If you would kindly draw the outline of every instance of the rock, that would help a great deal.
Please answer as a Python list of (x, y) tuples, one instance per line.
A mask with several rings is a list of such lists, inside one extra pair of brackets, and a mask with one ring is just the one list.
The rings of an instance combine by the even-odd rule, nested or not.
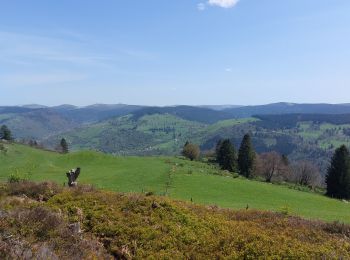
[(44, 245), (40, 247), (36, 253), (36, 259), (43, 259), (58, 260), (59, 258), (57, 256), (48, 246)]
[(154, 209), (161, 207), (160, 206), (157, 202), (153, 201), (151, 207)]
[(74, 223), (68, 225), (69, 229), (73, 232), (71, 233), (78, 234), (82, 233), (81, 226), (79, 222)]

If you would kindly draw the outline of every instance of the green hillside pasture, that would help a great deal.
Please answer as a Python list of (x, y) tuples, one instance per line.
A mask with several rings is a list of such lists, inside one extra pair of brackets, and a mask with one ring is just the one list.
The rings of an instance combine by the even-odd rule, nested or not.
[(307, 141), (317, 141), (320, 147), (326, 149), (331, 145), (337, 147), (343, 144), (350, 146), (350, 137), (343, 134), (343, 129), (350, 128), (350, 124), (338, 125), (331, 124), (327, 123), (318, 124), (314, 124), (311, 122), (301, 122), (298, 126), (299, 131), (298, 135), (302, 137)]
[(294, 215), (299, 215), (307, 218), (350, 223), (350, 204), (338, 200), (334, 200), (318, 194), (298, 191), (282, 186), (247, 180), (242, 178), (234, 178), (229, 174), (218, 169), (214, 166), (199, 162), (191, 162), (183, 159), (171, 157), (116, 157), (94, 152), (79, 152), (63, 155), (34, 149), (19, 145), (8, 145), (8, 151), (6, 155), (0, 152), (0, 180), (5, 181), (11, 173), (27, 174), (30, 179), (38, 181), (52, 180), (62, 184), (66, 182), (65, 171), (78, 166), (82, 167), (82, 172), (79, 178), (79, 183), (89, 183), (104, 189), (125, 192), (141, 192), (151, 191), (160, 195), (166, 194), (174, 198), (190, 201), (200, 204), (211, 205), (217, 205), (221, 207), (240, 209), (246, 208), (267, 210), (287, 212)]
[(42, 181), (51, 180), (62, 184), (67, 181), (65, 173), (69, 170), (78, 166), (82, 168), (82, 173), (78, 181), (82, 183), (92, 184), (99, 188), (127, 192), (158, 191), (163, 191), (167, 176), (165, 173), (169, 171), (170, 167), (163, 159), (154, 157), (115, 157), (101, 153), (87, 151), (72, 153), (64, 155), (30, 148), (25, 146), (17, 145), (9, 145), (7, 155), (0, 153), (0, 180), (5, 182), (11, 174), (19, 174), (35, 181)]
[(243, 118), (239, 119), (235, 119), (223, 120), (216, 123), (208, 126), (206, 129), (206, 133), (209, 135), (214, 133), (222, 128), (224, 128), (238, 125), (248, 123), (259, 121), (259, 119), (253, 118)]

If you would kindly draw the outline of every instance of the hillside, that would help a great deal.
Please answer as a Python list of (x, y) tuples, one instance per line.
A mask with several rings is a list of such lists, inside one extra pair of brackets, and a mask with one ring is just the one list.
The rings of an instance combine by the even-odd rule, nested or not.
[[(25, 140), (34, 139), (52, 149), (56, 147), (62, 137), (67, 139), (72, 150), (89, 149), (120, 155), (175, 155), (179, 154), (184, 143), (188, 140), (199, 145), (204, 152), (213, 149), (218, 141), (223, 138), (229, 138), (238, 148), (244, 134), (250, 133), (252, 137), (254, 146), (258, 153), (274, 151), (287, 155), (292, 162), (298, 160), (309, 160), (318, 166), (324, 176), (328, 165), (328, 161), (335, 148), (342, 144), (350, 145), (350, 114), (344, 114), (350, 107), (346, 105), (277, 103), (263, 106), (245, 107), (237, 107), (220, 110), (216, 110), (200, 107), (183, 106), (165, 107), (147, 107), (124, 105), (110, 105), (98, 104), (81, 108), (69, 105), (45, 108), (14, 107), (0, 107), (0, 124), (7, 124), (16, 138)], [(235, 119), (236, 115), (232, 114), (230, 109), (242, 109), (248, 111), (260, 114), (251, 117)], [(278, 114), (299, 110), (298, 114)], [(311, 114), (306, 112), (319, 111)]]
[(264, 105), (248, 106), (236, 107), (224, 109), (223, 111), (235, 117), (240, 118), (250, 117), (257, 114), (289, 114), (293, 113), (310, 114), (339, 114), (350, 113), (350, 106), (347, 104), (302, 104), (281, 102), (280, 103), (276, 103)]
[(198, 162), (192, 162), (178, 158), (170, 157), (119, 157), (93, 152), (79, 152), (63, 155), (30, 148), (22, 145), (7, 145), (8, 151), (6, 155), (0, 153), (0, 180), (5, 181), (10, 174), (17, 174), (26, 175), (29, 179), (37, 181), (45, 181), (50, 180), (55, 181), (61, 185), (66, 181), (65, 172), (70, 169), (79, 166), (83, 169), (79, 179), (79, 183), (93, 184), (99, 188), (121, 192), (152, 192), (159, 195), (166, 195), (172, 198), (192, 201), (197, 204), (212, 205), (214, 204), (226, 208), (245, 209), (248, 205), (250, 209), (270, 210), (278, 212), (286, 211), (290, 214), (302, 216), (306, 218), (333, 221), (337, 220), (349, 223), (350, 208), (348, 204), (341, 201), (331, 199), (319, 194), (298, 191), (284, 186), (280, 186), (237, 178), (233, 178), (212, 165)]
[[(339, 114), (350, 113), (350, 106), (345, 104), (305, 104), (283, 103), (275, 103), (266, 105), (254, 106), (232, 106), (228, 105), (220, 106), (179, 106), (157, 107), (148, 107), (135, 105), (117, 104), (98, 104), (82, 107), (78, 107), (71, 105), (63, 105), (52, 107), (48, 107), (35, 104), (35, 105), (5, 107), (5, 106), (0, 107), (0, 124), (7, 124), (17, 126), (12, 122), (21, 123), (21, 127), (14, 127), (14, 134), (19, 138), (39, 138), (45, 136), (56, 134), (74, 127), (96, 123), (108, 119), (127, 115), (131, 114), (135, 120), (147, 115), (162, 114), (168, 114), (189, 121), (205, 124), (212, 124), (224, 120), (242, 118), (248, 118), (254, 115), (274, 115), (295, 113), (304, 114), (310, 113), (315, 114)], [(40, 135), (35, 133), (40, 131)]]
[(231, 119), (234, 117), (224, 111), (219, 111), (203, 107), (183, 106), (174, 106), (172, 107), (149, 107), (137, 110), (132, 113), (134, 119), (138, 119), (146, 115), (163, 114), (167, 114), (171, 115), (176, 116), (182, 119), (202, 123), (208, 124), (212, 124), (222, 120)]
[(0, 188), (1, 199), (0, 238), (0, 258), (81, 259), (143, 259), (147, 258), (156, 259), (255, 259), (259, 258), (274, 259), (346, 259), (350, 257), (350, 226), (308, 221), (278, 213), (261, 212), (253, 210), (234, 211), (221, 209), (215, 206), (205, 207), (173, 200), (163, 197), (97, 191), (87, 186), (73, 189), (63, 189), (51, 183), (25, 183), (13, 183)]
[(48, 137), (52, 135), (67, 131), (72, 129), (78, 126), (78, 124), (72, 120), (68, 118), (63, 116), (56, 112), (52, 110), (46, 109), (24, 109), (26, 110), (15, 111), (3, 110), (2, 114), (0, 110), (0, 125), (6, 124), (12, 131), (15, 137), (18, 139), (24, 138), (25, 139), (37, 139), (37, 140)]
[(329, 115), (325, 114), (296, 114), (274, 115), (258, 115), (253, 118), (231, 119), (219, 121), (213, 124), (200, 123), (196, 121), (186, 120), (175, 115), (154, 113), (135, 118), (131, 115), (105, 120), (98, 123), (85, 126), (51, 137), (43, 142), (47, 145), (54, 148), (62, 137), (66, 138), (73, 150), (86, 149), (92, 149), (122, 155), (175, 155), (179, 154), (184, 143), (189, 140), (200, 145), (203, 151), (213, 149), (218, 141), (223, 138), (229, 138), (238, 148), (244, 134), (251, 133), (256, 151), (260, 153), (274, 150), (289, 157), (291, 161), (303, 159), (307, 159), (318, 165), (324, 175), (328, 165), (328, 161), (335, 147), (344, 144), (350, 144), (350, 114)]
[(129, 115), (106, 120), (93, 124), (75, 129), (44, 140), (44, 144), (53, 147), (57, 144), (62, 137), (66, 138), (69, 142), (72, 150), (87, 149), (91, 149), (122, 155), (172, 155), (179, 154), (185, 142), (188, 140), (201, 144), (221, 129), (234, 127), (243, 124), (256, 121), (257, 120), (252, 118), (244, 119), (233, 119), (220, 121), (214, 124), (208, 124), (187, 120), (171, 114), (160, 114), (156, 113), (137, 117), (134, 115)]

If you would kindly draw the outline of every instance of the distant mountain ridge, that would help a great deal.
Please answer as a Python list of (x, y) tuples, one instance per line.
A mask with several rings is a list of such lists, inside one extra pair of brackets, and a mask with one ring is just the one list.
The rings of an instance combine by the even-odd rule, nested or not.
[(303, 104), (280, 102), (282, 103), (276, 103), (264, 105), (252, 106), (245, 106), (241, 107), (224, 109), (223, 111), (230, 114), (235, 117), (241, 118), (248, 117), (258, 114), (260, 115), (265, 114), (285, 114), (298, 113), (302, 114), (306, 113), (329, 114), (343, 114), (350, 113), (350, 108), (349, 104)]
[[(66, 104), (58, 106), (48, 107), (38, 104), (33, 104), (21, 106), (0, 106), (0, 124), (6, 124), (13, 129), (16, 137), (23, 138), (36, 138), (40, 139), (49, 136), (68, 131), (80, 126), (94, 124), (102, 121), (127, 115), (131, 115), (131, 119), (137, 120), (146, 115), (164, 115), (168, 114), (177, 117), (181, 119), (204, 124), (213, 124), (223, 120), (244, 118), (248, 118), (257, 115), (307, 114), (345, 114), (350, 113), (350, 104), (301, 104), (281, 102), (272, 104), (253, 106), (220, 105), (214, 106), (184, 106), (186, 105), (157, 107), (120, 104), (95, 104), (83, 107)], [(276, 121), (275, 117), (272, 121)], [(295, 117), (292, 121), (295, 122)]]

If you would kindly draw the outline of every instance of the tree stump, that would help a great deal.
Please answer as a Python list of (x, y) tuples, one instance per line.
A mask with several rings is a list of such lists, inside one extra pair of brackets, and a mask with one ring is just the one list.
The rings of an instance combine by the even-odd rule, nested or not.
[(75, 168), (77, 169), (73, 169), (66, 173), (68, 180), (68, 186), (70, 187), (74, 187), (78, 185), (77, 181), (76, 181), (80, 173), (81, 169), (80, 167)]

